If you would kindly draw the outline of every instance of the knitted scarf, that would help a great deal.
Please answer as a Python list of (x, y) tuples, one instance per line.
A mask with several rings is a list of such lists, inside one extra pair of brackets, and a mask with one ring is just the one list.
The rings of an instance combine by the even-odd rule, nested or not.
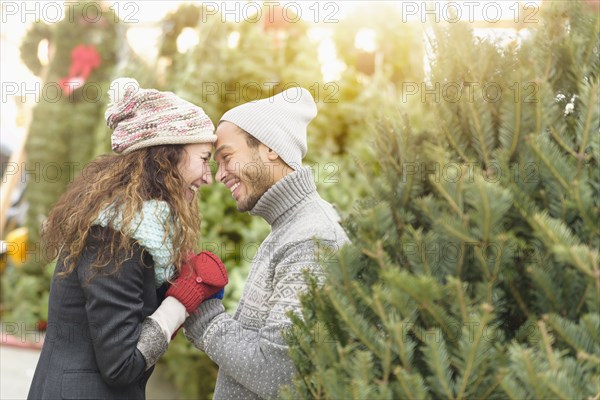
[[(141, 212), (135, 215), (127, 229), (124, 233), (135, 240), (150, 253), (153, 259), (155, 267), (155, 284), (158, 289), (168, 278), (173, 276), (175, 269), (170, 262), (173, 250), (171, 233), (163, 242), (164, 235), (169, 215), (169, 207), (166, 202), (157, 200), (149, 200), (144, 202)], [(103, 227), (109, 226), (116, 230), (120, 230), (122, 226), (122, 216), (120, 210), (115, 216), (114, 220), (110, 224), (110, 220), (115, 212), (111, 204), (100, 211), (98, 218), (94, 221), (92, 225), (99, 225)]]

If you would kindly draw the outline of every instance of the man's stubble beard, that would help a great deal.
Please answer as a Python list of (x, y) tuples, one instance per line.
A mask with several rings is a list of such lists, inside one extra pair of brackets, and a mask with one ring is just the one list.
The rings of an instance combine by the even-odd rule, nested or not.
[(241, 201), (238, 205), (238, 209), (240, 212), (244, 212), (252, 210), (258, 201), (267, 190), (274, 184), (273, 179), (267, 167), (261, 159), (257, 151), (254, 151), (252, 158), (252, 163), (258, 167), (258, 170), (254, 168), (248, 168), (240, 174), (247, 192), (246, 198)]

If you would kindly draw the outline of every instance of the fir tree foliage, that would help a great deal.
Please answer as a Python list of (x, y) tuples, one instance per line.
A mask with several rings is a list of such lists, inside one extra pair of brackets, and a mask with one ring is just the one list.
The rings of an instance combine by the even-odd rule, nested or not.
[[(49, 254), (40, 245), (40, 227), (52, 207), (75, 177), (91, 159), (110, 143), (110, 133), (99, 136), (98, 125), (105, 125), (102, 111), (108, 102), (107, 93), (111, 76), (119, 59), (118, 42), (123, 39), (116, 17), (106, 3), (86, 0), (73, 5), (72, 11), (61, 20), (52, 24), (39, 21), (34, 22), (25, 35), (20, 47), (21, 57), (25, 65), (41, 79), (42, 84), (32, 115), (25, 150), (27, 160), (22, 166), (22, 176), (26, 178), (25, 200), (28, 206), (25, 224), (27, 228), (27, 246), (26, 257), (18, 267), (10, 264), (2, 283), (3, 319), (25, 322), (30, 327), (43, 329), (47, 319), (48, 295), (54, 264), (49, 262), (44, 256)], [(100, 60), (99, 66), (92, 69), (84, 84), (68, 93), (60, 88), (59, 82), (71, 73), (73, 50), (82, 45), (94, 49)], [(43, 65), (38, 56), (38, 47), (43, 40), (47, 40), (50, 51), (47, 65)], [(102, 12), (98, 19), (85, 18), (84, 10), (91, 5), (101, 8)]]
[[(581, 2), (543, 2), (539, 24), (508, 45), (477, 37), (467, 25), (434, 26), (431, 42), (434, 53), (429, 83), (452, 83), (463, 89), (471, 87), (473, 97), (426, 99), (436, 122), (419, 131), (412, 131), (407, 117), (383, 116), (373, 134), (373, 162), (378, 164), (376, 177), (370, 180), (372, 196), (345, 221), (352, 243), (323, 264), (329, 275), (323, 287), (314, 282), (304, 299), (302, 315), (292, 315), (295, 326), (287, 335), (298, 374), (293, 385), (282, 392), (286, 398), (453, 398), (596, 398), (600, 392), (600, 312), (599, 157), (600, 104), (598, 98), (599, 19)], [(498, 87), (502, 95), (495, 99), (481, 87)]]

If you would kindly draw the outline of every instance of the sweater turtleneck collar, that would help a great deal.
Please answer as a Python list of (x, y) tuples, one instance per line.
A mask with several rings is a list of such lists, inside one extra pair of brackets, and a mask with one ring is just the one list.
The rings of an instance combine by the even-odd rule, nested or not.
[(279, 220), (284, 220), (281, 217), (302, 201), (316, 193), (316, 186), (313, 178), (311, 169), (308, 167), (302, 167), (292, 173), (285, 176), (265, 192), (255, 205), (249, 212), (251, 215), (263, 217), (272, 227)]

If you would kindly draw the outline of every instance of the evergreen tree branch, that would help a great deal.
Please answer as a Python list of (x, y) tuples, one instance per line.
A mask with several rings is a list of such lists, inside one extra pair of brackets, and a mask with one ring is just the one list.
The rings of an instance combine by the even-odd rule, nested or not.
[[(573, 181), (573, 186), (576, 188), (573, 192), (572, 196), (574, 196), (575, 202), (585, 224), (591, 231), (600, 236), (600, 228), (597, 222), (597, 218), (595, 218), (589, 214), (589, 209), (584, 205), (581, 194), (585, 184), (586, 184), (586, 181), (582, 182), (577, 179)], [(592, 243), (589, 244), (592, 245)]]
[(545, 323), (542, 321), (538, 321), (537, 324), (540, 330), (542, 339), (546, 353), (546, 356), (552, 369), (556, 370), (558, 366), (553, 354), (552, 349), (553, 340), (549, 336), (546, 327)]
[(392, 330), (395, 334), (394, 336), (399, 349), (399, 356), (405, 370), (410, 373), (412, 369), (411, 365), (414, 352), (415, 344), (408, 336), (405, 327), (410, 326), (408, 323), (408, 319), (406, 319), (401, 322), (396, 322), (394, 325)]
[(500, 371), (498, 376), (489, 387), (485, 390), (481, 396), (482, 399), (486, 399), (490, 397), (490, 396), (499, 385), (501, 385), (501, 382), (504, 376), (504, 372)]
[(443, 187), (439, 182), (437, 182), (435, 177), (429, 176), (429, 181), (447, 201), (454, 212), (460, 216), (464, 219), (465, 215), (464, 215), (463, 211), (450, 195)]
[(484, 134), (482, 124), (480, 120), (479, 115), (475, 109), (474, 102), (468, 102), (469, 106), (469, 110), (474, 123), (474, 129), (480, 145), (481, 153), (484, 163), (485, 168), (490, 164), (489, 153), (486, 143)]
[(508, 285), (507, 285), (517, 304), (521, 310), (528, 318), (532, 316), (532, 315), (525, 303), (516, 287), (514, 285), (512, 281), (508, 281)]
[(577, 351), (577, 359), (588, 361), (589, 361), (596, 365), (597, 368), (600, 368), (600, 357), (597, 356), (583, 351), (579, 351), (578, 353)]
[(532, 141), (529, 143), (530, 147), (538, 159), (541, 160), (545, 167), (549, 170), (552, 175), (566, 191), (570, 190), (569, 184), (565, 181), (561, 175), (555, 167), (555, 163), (548, 159), (546, 154), (541, 150), (537, 144)]
[(460, 309), (462, 322), (466, 322), (468, 317), (467, 312), (461, 280), (457, 278), (452, 278), (451, 282), (452, 286), (455, 290), (456, 296), (457, 301), (458, 299), (459, 309)]
[(491, 272), (490, 272), (487, 264), (487, 260), (484, 258), (482, 250), (474, 252), (475, 257), (478, 261), (478, 266), (479, 266), (483, 276), (485, 277), (485, 281), (489, 284), (486, 285), (487, 295), (487, 300), (485, 301), (492, 302), (492, 292), (491, 290), (493, 285)]
[[(354, 288), (363, 302), (374, 311), (379, 318), (384, 327), (389, 331), (390, 322), (388, 317), (383, 308), (379, 293), (375, 291), (371, 293), (367, 293), (363, 287), (358, 282), (354, 282)], [(392, 347), (390, 342), (386, 342), (383, 346), (383, 355), (381, 362), (383, 369), (383, 385), (386, 386), (390, 375), (392, 362), (391, 351)], [(385, 338), (389, 335), (384, 334)], [(393, 352), (397, 353), (399, 352), (395, 351)]]
[(503, 390), (506, 394), (511, 400), (522, 400), (527, 398), (527, 393), (520, 383), (514, 377), (509, 374), (503, 374), (501, 379), (500, 384)]
[[(596, 286), (600, 287), (600, 277), (598, 273), (597, 266), (588, 265), (580, 256), (581, 251), (575, 251), (581, 247), (577, 245), (577, 240), (569, 229), (561, 222), (550, 217), (545, 211), (544, 213), (535, 214), (531, 220), (533, 226), (544, 238), (553, 244), (552, 251), (556, 254), (563, 252), (568, 256), (566, 260), (584, 274), (593, 278), (598, 282)], [(593, 259), (593, 257), (590, 252), (590, 259)]]
[[(407, 207), (409, 200), (411, 196), (415, 178), (415, 174), (407, 174), (409, 175), (405, 184), (403, 188), (403, 194), (400, 206), (403, 210)], [(410, 162), (414, 164), (416, 158), (412, 157)], [(396, 225), (399, 226), (399, 221), (396, 221)]]
[[(433, 318), (437, 325), (443, 329), (445, 335), (452, 337), (453, 333), (450, 329), (450, 325), (457, 325), (451, 316), (444, 315), (443, 309), (435, 304), (435, 301), (440, 299), (443, 295), (443, 291), (435, 280), (429, 276), (418, 276), (412, 275), (406, 271), (401, 271), (399, 274), (394, 271), (387, 272), (381, 276), (391, 285), (394, 285), (407, 294), (418, 303), (418, 308), (424, 310)], [(411, 329), (416, 337), (424, 343), (427, 341), (422, 334), (416, 329)]]
[(476, 180), (475, 184), (480, 195), (481, 204), (481, 208), (483, 212), (482, 233), (482, 238), (485, 243), (489, 243), (490, 233), (490, 221), (491, 217), (490, 208), (490, 200), (487, 195), (487, 192), (484, 190), (483, 185), (481, 180)]
[(531, 265), (527, 267), (527, 272), (530, 274), (531, 278), (536, 284), (539, 289), (551, 304), (553, 308), (558, 309), (563, 309), (559, 298), (557, 298), (557, 293), (560, 293), (559, 288), (557, 285), (558, 283), (554, 281), (550, 275), (544, 270), (538, 267)]
[(598, 344), (593, 341), (592, 337), (580, 326), (555, 314), (544, 316), (544, 321), (548, 323), (554, 332), (563, 340), (577, 352), (583, 352), (590, 353), (593, 351), (600, 351)]
[[(387, 253), (383, 247), (381, 240), (377, 240), (375, 244), (375, 251), (372, 251), (365, 248), (362, 249), (362, 253), (366, 255), (370, 258), (376, 261), (380, 269), (383, 270), (389, 269), (385, 262), (385, 257)], [(353, 283), (349, 280), (347, 275), (345, 275), (345, 281), (349, 286)]]
[(579, 314), (581, 310), (581, 309), (585, 303), (586, 298), (591, 285), (586, 285), (586, 287), (584, 291), (583, 290), (582, 295), (576, 307), (576, 313)]
[[(370, 306), (372, 307), (381, 320), (388, 332), (395, 333), (390, 337), (395, 341), (398, 346), (398, 350), (394, 348), (390, 342), (386, 347), (386, 357), (384, 360), (384, 379), (387, 384), (391, 366), (391, 357), (389, 353), (390, 348), (399, 356), (403, 366), (406, 370), (410, 372), (410, 362), (413, 358), (409, 355), (407, 355), (407, 349), (403, 340), (408, 337), (402, 331), (402, 325), (394, 319), (395, 313), (393, 313), (389, 318), (381, 300), (381, 296), (379, 290), (373, 290), (373, 300)], [(362, 292), (361, 297), (366, 298), (367, 294)], [(414, 350), (414, 343), (410, 351)]]
[(569, 394), (564, 392), (559, 386), (554, 383), (553, 379), (544, 379), (544, 383), (559, 399), (564, 400), (572, 400), (573, 398), (574, 397)]
[(549, 125), (549, 130), (553, 138), (559, 145), (563, 150), (571, 155), (576, 159), (578, 159), (577, 153), (567, 145), (561, 137), (556, 130), (553, 125)]
[(450, 144), (452, 148), (456, 151), (462, 160), (466, 160), (468, 159), (466, 153), (462, 150), (461, 146), (459, 146), (450, 133), (446, 125), (443, 125), (441, 129), (444, 135)]
[(520, 138), (522, 111), (522, 105), (520, 97), (515, 103), (514, 120), (514, 124), (512, 141), (509, 150), (508, 154), (508, 158), (511, 159), (518, 145)]
[(504, 233), (496, 237), (497, 242), (500, 247), (499, 253), (496, 257), (494, 261), (494, 268), (492, 272), (492, 275), (490, 279), (490, 284), (495, 284), (499, 276), (501, 271), (502, 259), (501, 255), (505, 252), (507, 239)]
[(412, 400), (422, 400), (429, 399), (430, 395), (426, 389), (423, 381), (421, 375), (411, 374), (399, 367), (394, 369), (394, 374), (398, 379), (404, 394), (404, 398)]
[(464, 396), (470, 376), (473, 371), (473, 367), (475, 363), (475, 359), (477, 356), (479, 348), (483, 335), (483, 331), (488, 325), (489, 320), (491, 319), (491, 315), (493, 308), (488, 304), (484, 303), (482, 306), (483, 313), (483, 317), (474, 337), (474, 343), (469, 346), (469, 353), (468, 351), (466, 362), (461, 379), (461, 385), (458, 391), (457, 399), (461, 399)]
[[(592, 340), (600, 346), (600, 315), (597, 313), (589, 313), (584, 316), (580, 321), (585, 327), (587, 333), (591, 336)], [(594, 351), (600, 356), (600, 349), (596, 349), (599, 351)]]
[[(418, 249), (424, 249), (426, 245), (425, 241), (422, 234), (422, 230), (420, 229), (415, 230), (413, 227), (409, 226), (402, 238), (403, 238), (402, 242), (405, 243), (407, 242), (410, 243), (416, 242)], [(427, 275), (432, 276), (432, 270), (427, 256), (424, 256), (422, 251), (419, 251), (418, 259), (422, 264), (424, 268)], [(414, 273), (416, 269), (414, 265), (411, 265), (411, 261), (405, 253), (404, 257), (407, 258), (410, 268)], [(407, 236), (409, 239), (405, 239)]]
[(438, 328), (434, 328), (434, 339), (426, 341), (424, 350), (425, 359), (435, 378), (435, 383), (441, 385), (442, 393), (449, 399), (456, 399), (452, 386), (449, 360), (445, 342)]
[[(539, 95), (536, 91), (534, 94), (535, 98), (534, 102), (535, 102), (535, 125), (534, 134), (540, 134), (542, 130), (542, 119), (543, 117), (542, 106)], [(536, 79), (536, 85), (538, 85), (542, 82), (540, 79)], [(547, 71), (544, 76), (545, 76), (547, 80), (548, 74)], [(548, 61), (551, 62), (551, 56), (550, 54)]]
[(521, 350), (522, 359), (525, 369), (525, 373), (528, 379), (528, 383), (531, 384), (535, 394), (535, 399), (540, 399), (544, 398), (543, 393), (544, 392), (540, 384), (541, 382), (533, 364), (536, 362), (532, 361), (529, 355), (532, 354), (533, 349), (527, 349), (525, 350)]
[[(334, 293), (329, 290), (329, 288), (324, 288), (327, 292), (332, 304), (350, 331), (370, 350), (379, 357), (382, 358), (385, 346), (381, 343), (381, 339), (377, 337), (375, 333), (371, 332), (371, 325), (362, 316), (363, 314), (358, 311), (347, 297), (341, 293)], [(353, 293), (350, 289), (347, 293)]]
[(584, 125), (582, 138), (579, 149), (578, 158), (577, 170), (576, 177), (579, 178), (582, 168), (585, 157), (585, 150), (588, 144), (590, 134), (590, 130), (591, 123), (593, 119), (594, 113), (598, 111), (596, 109), (598, 102), (597, 100), (598, 96), (598, 81), (596, 80), (589, 89), (589, 97), (587, 101), (587, 114)]
[(581, 64), (582, 67), (592, 65), (594, 65), (594, 62), (592, 62), (592, 57), (599, 57), (593, 53), (597, 45), (597, 40), (600, 30), (600, 24), (597, 20), (593, 25), (595, 30), (589, 35), (590, 41), (589, 39), (588, 44), (584, 53), (584, 60)]
[[(462, 279), (463, 273), (463, 268), (465, 263), (467, 250), (466, 243), (462, 242), (461, 241), (460, 256), (458, 261), (457, 259), (456, 268), (456, 276), (458, 279)], [(464, 318), (463, 321), (465, 320)]]

